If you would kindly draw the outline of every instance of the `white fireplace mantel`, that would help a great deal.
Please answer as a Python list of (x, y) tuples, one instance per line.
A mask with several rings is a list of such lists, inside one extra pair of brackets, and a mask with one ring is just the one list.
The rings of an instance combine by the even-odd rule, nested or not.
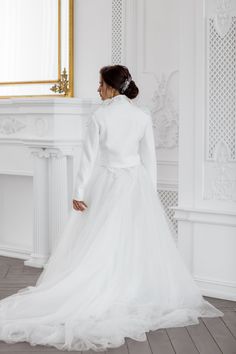
[(85, 116), (98, 106), (100, 101), (91, 99), (65, 98), (59, 97), (57, 98), (26, 98), (28, 99), (20, 98), (4, 99), (0, 100), (0, 137), (1, 141), (5, 141), (18, 140), (18, 142), (23, 141), (34, 141), (40, 144), (44, 141), (52, 145), (55, 141), (64, 143), (73, 140), (73, 139), (78, 140), (78, 130), (75, 128), (80, 127), (80, 117)]
[[(86, 125), (87, 120), (91, 114), (99, 105), (99, 100), (57, 97), (59, 98), (16, 98), (0, 100), (0, 175), (33, 176), (33, 204), (34, 208), (33, 221), (33, 247), (25, 261), (26, 265), (41, 267), (45, 264), (60, 235), (71, 207), (71, 198), (78, 159)], [(3, 251), (2, 255), (12, 255)], [(9, 214), (9, 223), (12, 218)]]

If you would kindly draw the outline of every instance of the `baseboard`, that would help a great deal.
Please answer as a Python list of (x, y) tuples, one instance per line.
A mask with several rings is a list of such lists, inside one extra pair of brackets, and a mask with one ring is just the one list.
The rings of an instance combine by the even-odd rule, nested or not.
[(0, 245), (0, 256), (2, 256), (16, 258), (25, 260), (29, 259), (30, 256), (32, 252), (31, 250), (27, 250), (15, 247), (4, 245)]
[(206, 296), (222, 299), (234, 301), (236, 301), (236, 282), (232, 282), (220, 280), (203, 278), (202, 277), (194, 276), (194, 278), (201, 290), (203, 295)]

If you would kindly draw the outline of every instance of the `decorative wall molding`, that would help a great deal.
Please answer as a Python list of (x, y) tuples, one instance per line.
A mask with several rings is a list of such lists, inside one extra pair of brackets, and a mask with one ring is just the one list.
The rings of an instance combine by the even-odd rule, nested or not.
[(192, 223), (203, 223), (211, 225), (220, 225), (232, 227), (232, 226), (236, 226), (236, 213), (234, 213), (230, 211), (224, 211), (226, 212), (206, 209), (189, 208), (179, 207), (171, 207), (175, 212), (174, 217), (176, 220), (189, 222)]
[(59, 159), (64, 157), (67, 156), (73, 156), (74, 152), (74, 147), (72, 146), (67, 148), (63, 147), (53, 147), (55, 148), (49, 147), (38, 147), (32, 146), (34, 147), (29, 146), (31, 149), (31, 154), (36, 157), (41, 158), (55, 158)]
[(236, 202), (236, 163), (233, 163), (230, 158), (230, 152), (227, 146), (224, 141), (220, 141), (215, 147), (214, 151), (213, 160), (212, 162), (205, 162), (205, 171), (206, 175), (205, 177), (205, 181), (204, 200), (218, 200), (231, 201)]
[(123, 54), (124, 28), (123, 30), (124, 24), (124, 0), (112, 0), (112, 47), (111, 60), (112, 64), (122, 64), (123, 60)]
[(232, 6), (232, 1), (226, 0), (219, 0), (214, 2), (216, 7), (207, 9), (205, 38), (206, 56), (206, 124), (205, 145), (204, 178), (203, 193), (202, 198), (206, 201), (219, 201), (227, 203), (228, 207), (232, 207), (232, 202), (236, 202), (236, 98), (236, 26), (236, 14)]
[(202, 277), (196, 276), (194, 276), (194, 279), (197, 283), (201, 290), (203, 295), (218, 298), (225, 299), (233, 301), (236, 301), (236, 282), (225, 281), (221, 280)]
[(177, 180), (173, 180), (163, 179), (158, 178), (157, 187), (158, 190), (164, 190), (177, 191), (178, 189), (178, 182)]
[(232, 15), (231, 17), (230, 12), (232, 9), (232, 1), (230, 0), (218, 0), (216, 3), (216, 14), (214, 18), (215, 23), (215, 27), (218, 33), (221, 37), (224, 37), (226, 35), (230, 28), (232, 23)]
[(177, 190), (173, 190), (167, 189), (168, 190), (162, 189), (158, 189), (158, 194), (159, 196), (165, 211), (166, 217), (167, 215), (167, 220), (171, 230), (174, 239), (176, 243), (178, 239), (178, 226), (177, 221), (174, 217), (174, 213), (173, 206), (177, 206), (178, 204), (178, 192)]
[(157, 87), (153, 94), (151, 111), (153, 119), (153, 126), (155, 131), (156, 143), (156, 148), (174, 148), (178, 146), (178, 138), (179, 120), (178, 107), (177, 103), (174, 99), (174, 95), (172, 89), (171, 90), (172, 80), (177, 79), (178, 75), (178, 71), (173, 71), (166, 79), (166, 75), (164, 73), (160, 79), (154, 73), (153, 75), (155, 79)]
[[(102, 103), (98, 100), (92, 99), (64, 98), (51, 98), (47, 99), (35, 98), (28, 98), (28, 100), (21, 98), (11, 98), (6, 100), (2, 99), (0, 103), (0, 144), (13, 144), (22, 143), (25, 141), (30, 142), (30, 138), (36, 144), (42, 145), (43, 140), (47, 144), (66, 144), (66, 142), (79, 141), (83, 134), (81, 127), (81, 123), (85, 121), (84, 117), (91, 115), (94, 110)], [(66, 120), (66, 126), (63, 125)]]
[[(65, 152), (60, 150), (51, 153), (51, 157), (48, 161), (48, 181), (47, 185), (48, 193), (49, 224), (49, 249), (51, 254), (58, 242), (65, 224), (68, 218), (68, 214), (72, 207), (72, 199), (69, 205), (68, 201), (70, 197), (68, 193), (68, 161)], [(70, 205), (70, 208), (67, 206)]]
[(235, 44), (236, 40), (236, 17), (225, 11), (230, 9), (228, 1), (219, 1), (220, 9), (216, 15), (207, 17), (207, 34), (206, 32), (207, 60), (207, 132), (206, 136), (207, 152), (207, 157), (209, 160), (213, 159), (214, 150), (218, 142), (221, 141), (228, 146), (230, 154), (229, 158), (235, 162), (236, 154), (236, 99), (236, 48)]
[(35, 134), (35, 135), (40, 136), (45, 136), (47, 135), (49, 131), (49, 127), (48, 122), (45, 118), (40, 118), (36, 117), (34, 120)]
[(9, 116), (5, 117), (1, 117), (0, 122), (0, 134), (7, 135), (15, 134), (16, 133), (24, 129), (25, 129), (26, 125), (19, 119)]
[(98, 99), (83, 99), (75, 97), (71, 98), (63, 98), (59, 97), (55, 98), (38, 98), (37, 97), (24, 99), (25, 98), (15, 98), (1, 99), (0, 103), (1, 111), (0, 116), (7, 115), (13, 116), (17, 115), (18, 119), (23, 116), (27, 116), (31, 114), (36, 114), (38, 118), (44, 118), (38, 115), (45, 114), (49, 114), (53, 115), (57, 114), (59, 116), (69, 112), (72, 115), (85, 114), (90, 113), (100, 105), (101, 101)]
[(21, 259), (27, 260), (30, 255), (31, 251), (27, 249), (23, 249), (11, 246), (12, 245), (1, 245), (0, 243), (0, 255), (3, 256), (16, 258)]
[[(26, 146), (30, 145), (31, 146), (48, 148), (67, 147), (70, 149), (72, 146), (75, 147), (82, 145), (82, 138), (81, 140), (69, 138), (65, 139), (65, 138), (60, 139), (60, 138), (53, 140), (52, 138), (50, 139), (44, 138), (40, 139), (37, 137), (34, 139), (30, 134), (30, 138), (26, 137), (22, 137), (14, 138), (10, 137), (8, 138), (4, 137), (0, 137), (0, 145), (9, 146), (13, 145), (16, 146)], [(78, 130), (78, 134), (82, 133)]]
[(22, 170), (7, 170), (5, 169), (3, 170), (4, 169), (0, 170), (0, 176), (3, 175), (8, 175), (23, 176), (27, 176), (31, 177), (33, 176), (33, 172), (32, 171)]
[(178, 161), (170, 160), (157, 160), (157, 164), (160, 165), (177, 166), (178, 166)]

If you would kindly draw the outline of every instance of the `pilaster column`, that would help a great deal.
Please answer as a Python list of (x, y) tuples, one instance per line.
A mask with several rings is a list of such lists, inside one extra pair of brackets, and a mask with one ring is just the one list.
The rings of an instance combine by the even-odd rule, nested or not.
[(60, 237), (60, 235), (63, 230), (66, 221), (68, 217), (68, 177), (67, 156), (73, 152), (69, 149), (53, 148), (48, 149), (50, 154), (49, 165), (49, 172), (48, 176), (49, 180), (49, 191), (48, 195), (49, 199), (49, 224), (50, 254), (56, 245)]
[(34, 178), (33, 182), (34, 198), (34, 221), (33, 244), (33, 251), (29, 259), (25, 261), (25, 265), (37, 267), (42, 267), (46, 262), (49, 256), (55, 247), (63, 230), (65, 223), (68, 217), (68, 179), (67, 156), (72, 154), (73, 148), (64, 147), (30, 147), (34, 160)]
[(34, 217), (33, 240), (33, 251), (31, 254), (29, 259), (23, 262), (26, 265), (36, 267), (42, 267), (46, 261), (48, 257), (49, 253), (49, 233), (48, 192), (48, 161), (49, 155), (46, 149), (40, 148), (31, 148), (31, 153), (33, 156), (33, 187), (34, 209)]

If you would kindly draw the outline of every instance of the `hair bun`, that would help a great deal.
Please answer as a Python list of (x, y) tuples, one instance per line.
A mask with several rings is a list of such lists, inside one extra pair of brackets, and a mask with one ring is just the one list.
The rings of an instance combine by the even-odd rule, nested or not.
[(132, 79), (132, 77), (127, 67), (126, 66), (115, 64), (117, 65), (111, 65), (105, 66), (100, 69), (101, 78), (106, 84), (107, 85), (116, 90), (121, 94), (126, 96), (130, 99), (134, 98), (138, 95), (139, 91), (139, 90), (135, 83)]
[(139, 90), (134, 81), (132, 79), (129, 85), (125, 91), (122, 93), (126, 96), (131, 99), (133, 99), (138, 95), (139, 91)]

